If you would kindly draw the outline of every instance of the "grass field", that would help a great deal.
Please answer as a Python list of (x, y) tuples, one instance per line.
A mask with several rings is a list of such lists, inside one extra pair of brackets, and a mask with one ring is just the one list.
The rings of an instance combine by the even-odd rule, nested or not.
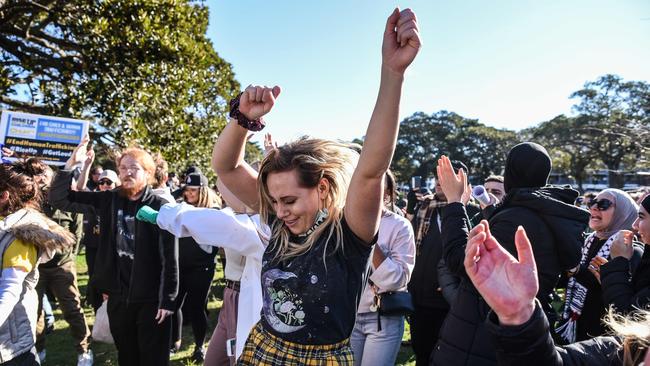
[[(54, 332), (48, 335), (46, 341), (47, 356), (44, 365), (51, 366), (76, 366), (76, 354), (69, 331), (68, 323), (64, 321), (61, 312), (57, 308), (54, 312), (56, 320)], [(224, 287), (223, 270), (219, 263), (210, 293), (208, 306), (209, 312), (209, 323), (207, 341), (216, 325), (219, 311), (222, 304), (221, 296)], [(194, 348), (190, 327), (183, 327), (183, 343), (180, 351), (171, 356), (171, 365), (195, 365), (190, 359)], [(117, 353), (114, 346), (96, 342), (92, 346), (95, 357), (95, 365), (117, 365)], [(86, 285), (88, 281), (87, 268), (84, 255), (80, 254), (76, 260), (80, 292), (85, 295)], [(410, 347), (403, 345), (398, 356), (396, 365), (415, 365), (415, 358)], [(90, 327), (94, 322), (94, 313), (90, 307), (84, 307), (85, 314)], [(407, 322), (404, 337), (405, 341), (411, 340)]]

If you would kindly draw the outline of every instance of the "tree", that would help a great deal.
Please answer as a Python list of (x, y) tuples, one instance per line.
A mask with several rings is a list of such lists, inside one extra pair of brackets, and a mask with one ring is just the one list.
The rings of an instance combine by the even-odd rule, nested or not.
[(174, 169), (180, 169), (187, 161), (194, 160), (207, 168), (213, 141), (225, 123), (226, 103), (240, 89), (230, 65), (220, 58), (205, 35), (208, 23), (208, 7), (193, 1), (171, 0), (144, 1), (130, 0), (41, 0), (37, 2), (25, 0), (0, 1), (0, 101), (4, 107), (42, 114), (91, 119), (97, 121), (93, 134), (106, 143), (122, 146), (137, 144), (153, 151), (160, 151)]
[(393, 160), (392, 168), (399, 180), (404, 181), (409, 179), (411, 175), (431, 176), (435, 170), (438, 158), (443, 154), (450, 156), (453, 160), (459, 160), (465, 163), (469, 168), (473, 177), (480, 180), (491, 174), (501, 174), (503, 169), (508, 149), (519, 141), (514, 131), (503, 130), (485, 126), (476, 119), (467, 119), (455, 113), (446, 111), (439, 111), (430, 116), (421, 112), (416, 113), (401, 122), (396, 150)]
[(553, 160), (553, 167), (556, 172), (566, 172), (575, 179), (576, 183), (581, 191), (583, 190), (583, 184), (586, 177), (586, 171), (588, 167), (597, 168), (594, 163), (597, 159), (597, 154), (592, 147), (590, 131), (578, 127), (579, 124), (576, 118), (568, 117), (564, 115), (559, 115), (551, 120), (542, 123), (524, 132), (532, 137), (532, 139), (547, 148)]
[(610, 187), (623, 187), (623, 175), (620, 171), (621, 164), (627, 156), (638, 160), (643, 152), (650, 151), (650, 84), (638, 81), (625, 82), (617, 75), (605, 75), (594, 81), (585, 83), (584, 88), (571, 94), (571, 98), (579, 99), (578, 103), (572, 108), (579, 113), (576, 119), (574, 132), (589, 137), (584, 143), (607, 168)]

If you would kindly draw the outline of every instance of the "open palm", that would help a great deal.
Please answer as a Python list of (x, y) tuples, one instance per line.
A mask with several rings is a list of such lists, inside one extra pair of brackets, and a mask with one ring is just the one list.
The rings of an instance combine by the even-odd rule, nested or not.
[(487, 303), (498, 316), (501, 323), (512, 325), (522, 324), (529, 319), (534, 308), (534, 298), (538, 291), (537, 269), (530, 242), (523, 227), (519, 227), (515, 235), (515, 242), (519, 259), (518, 260), (505, 250), (490, 233), (487, 221), (483, 221), (472, 230), (466, 251), (466, 255), (464, 264), (466, 271), (472, 282)]
[(417, 18), (411, 9), (405, 9), (401, 11), (395, 9), (388, 19), (384, 35), (382, 49), (383, 63), (392, 70), (402, 74), (415, 58), (421, 46)]

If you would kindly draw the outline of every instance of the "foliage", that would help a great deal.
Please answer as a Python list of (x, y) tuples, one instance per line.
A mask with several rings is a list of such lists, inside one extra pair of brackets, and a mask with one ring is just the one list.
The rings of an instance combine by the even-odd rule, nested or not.
[(470, 170), (470, 175), (479, 181), (491, 174), (501, 174), (503, 169), (508, 149), (519, 141), (515, 132), (486, 126), (475, 119), (469, 119), (452, 112), (440, 111), (430, 115), (420, 112), (416, 113), (402, 121), (392, 168), (400, 181), (407, 181), (411, 175), (420, 175), (427, 178), (434, 174), (438, 158), (443, 154), (448, 155), (451, 159), (461, 161), (467, 165)]
[(647, 155), (650, 150), (650, 84), (640, 81), (624, 81), (616, 75), (604, 75), (596, 80), (585, 83), (584, 88), (573, 93), (570, 97), (578, 100), (573, 109), (577, 114), (573, 117), (561, 115), (518, 133), (488, 127), (476, 120), (463, 117), (453, 112), (443, 111), (428, 115), (419, 111), (401, 122), (400, 133), (392, 167), (400, 181), (407, 181), (411, 175), (433, 176), (438, 157), (445, 154), (468, 165), (475, 182), (492, 173), (502, 173), (508, 149), (519, 141), (526, 140), (538, 142), (547, 148), (553, 160), (554, 172), (573, 177), (581, 190), (589, 169), (598, 169), (604, 167), (608, 168), (610, 187), (623, 187), (623, 169), (642, 169), (650, 166)]
[(553, 160), (554, 171), (559, 172), (564, 172), (574, 178), (580, 190), (586, 177), (586, 169), (590, 168), (594, 169), (598, 167), (596, 162), (597, 156), (592, 146), (589, 142), (590, 136), (587, 130), (582, 129), (578, 127), (579, 124), (577, 118), (567, 117), (562, 114), (549, 121), (543, 122), (528, 131), (534, 140), (547, 148)]
[(603, 75), (595, 81), (585, 83), (584, 88), (571, 94), (571, 98), (579, 98), (579, 102), (574, 106), (574, 110), (579, 113), (572, 135), (586, 137), (586, 139), (576, 139), (575, 144), (584, 144), (608, 168), (611, 187), (622, 187), (622, 176), (619, 171), (621, 164), (627, 156), (638, 161), (644, 152), (650, 152), (650, 84), (639, 81), (624, 82), (618, 75)]
[(199, 2), (176, 0), (44, 0), (37, 2), (24, 0), (0, 1), (0, 101), (4, 107), (35, 113), (91, 119), (97, 122), (94, 135), (101, 138), (101, 142), (122, 146), (137, 144), (153, 151), (160, 151), (175, 171), (189, 161), (197, 159), (202, 166), (207, 168), (213, 141), (225, 122), (226, 102), (239, 88), (230, 64), (220, 58), (205, 35), (208, 24), (208, 8)]

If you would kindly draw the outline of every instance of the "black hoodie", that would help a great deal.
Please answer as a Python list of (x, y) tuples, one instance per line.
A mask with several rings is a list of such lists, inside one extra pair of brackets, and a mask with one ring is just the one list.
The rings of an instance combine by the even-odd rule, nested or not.
[[(584, 231), (588, 225), (589, 213), (572, 205), (579, 192), (567, 187), (539, 187), (545, 185), (551, 169), (550, 158), (542, 146), (532, 143), (522, 143), (512, 148), (508, 157), (504, 177), (504, 183), (507, 194), (503, 201), (488, 218), (491, 233), (503, 247), (516, 257), (517, 253), (513, 238), (519, 225), (523, 226), (531, 242), (537, 265), (539, 284), (538, 298), (544, 310), (551, 312), (549, 297), (562, 272), (576, 266), (580, 259)], [(452, 203), (445, 207), (443, 213), (441, 238), (443, 243), (443, 257), (450, 271), (462, 275), (458, 293), (451, 306), (450, 311), (441, 329), (438, 344), (431, 360), (434, 365), (496, 365), (496, 352), (484, 322), (490, 309), (464, 272), (465, 246), (467, 242), (469, 225), (462, 203)]]
[(521, 188), (511, 189), (500, 206), (492, 214), (488, 219), (492, 233), (499, 242), (510, 252), (516, 256), (516, 248), (514, 242), (514, 235), (519, 225), (524, 227), (531, 241), (538, 266), (540, 285), (539, 294), (548, 294), (555, 287), (559, 273), (573, 268), (579, 264), (585, 231), (590, 217), (589, 212), (573, 205), (574, 200), (578, 196), (578, 192), (568, 187), (549, 186), (542, 188)]

